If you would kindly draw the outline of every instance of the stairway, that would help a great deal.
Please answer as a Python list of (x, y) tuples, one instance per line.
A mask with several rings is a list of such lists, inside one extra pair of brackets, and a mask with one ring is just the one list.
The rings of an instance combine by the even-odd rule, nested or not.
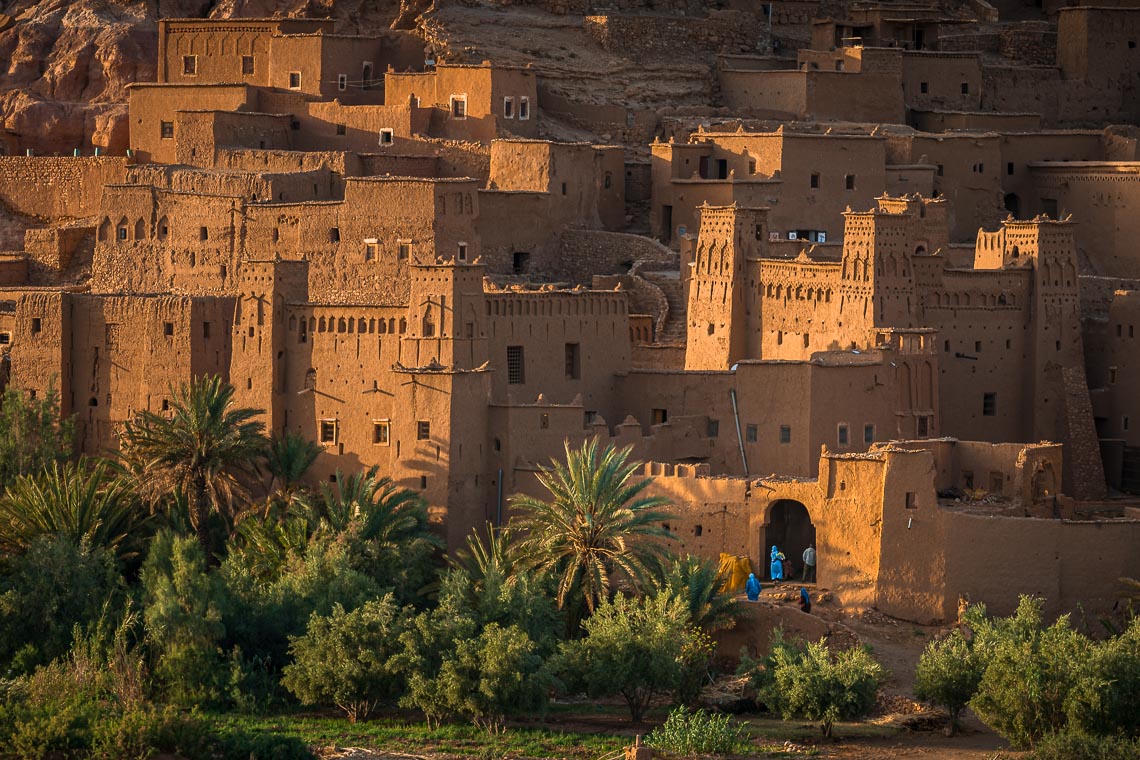
[(646, 271), (641, 274), (645, 279), (659, 288), (665, 296), (668, 303), (669, 310), (663, 326), (657, 337), (657, 342), (662, 344), (677, 345), (684, 345), (687, 333), (687, 306), (683, 292), (683, 286), (677, 271)]

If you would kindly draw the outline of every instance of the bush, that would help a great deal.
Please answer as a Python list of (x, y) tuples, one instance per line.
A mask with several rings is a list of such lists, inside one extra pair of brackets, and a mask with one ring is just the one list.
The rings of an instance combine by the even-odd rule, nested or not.
[(684, 683), (687, 667), (686, 650), (694, 635), (686, 605), (682, 600), (667, 596), (634, 600), (619, 595), (612, 603), (603, 603), (584, 624), (587, 635), (584, 639), (563, 643), (558, 666), (570, 685), (583, 690), (591, 697), (621, 694), (625, 698), (633, 721), (638, 723), (654, 698), (664, 694), (673, 694)]
[(1102, 735), (1121, 733), (1131, 736), (1140, 735), (1140, 618), (1133, 618), (1122, 635), (1093, 645), (1086, 675), (1073, 691), (1065, 705), (1070, 730)]
[(115, 611), (122, 603), (124, 596), (123, 584), (113, 557), (106, 551), (76, 545), (66, 539), (45, 536), (35, 541), (25, 554), (11, 559), (0, 589), (0, 662), (6, 663), (7, 676), (29, 673), (35, 668), (65, 654), (72, 642), (74, 626), (88, 626), (98, 619), (106, 607)]
[(822, 641), (805, 645), (785, 642), (780, 634), (773, 639), (770, 655), (766, 662), (760, 697), (769, 708), (780, 713), (785, 720), (798, 717), (819, 721), (823, 736), (831, 737), (834, 721), (859, 719), (868, 714), (873, 706), (878, 689), (885, 676), (884, 669), (864, 648), (854, 648), (831, 654)]
[(397, 694), (401, 680), (391, 661), (398, 648), (398, 612), (392, 594), (371, 602), (350, 613), (338, 604), (329, 617), (313, 614), (305, 635), (293, 639), (290, 649), (295, 661), (284, 669), (282, 683), (306, 705), (331, 703), (343, 710), (352, 724), (369, 715), (378, 703)]
[(979, 643), (988, 661), (977, 692), (969, 704), (980, 719), (1017, 747), (1030, 746), (1044, 736), (1065, 731), (1068, 719), (1066, 709), (1072, 695), (1082, 693), (1081, 680), (1088, 677), (1090, 641), (1071, 628), (1067, 616), (1063, 616), (1047, 629), (1042, 627), (1042, 600), (1023, 597), (1014, 616), (978, 631)]
[(221, 697), (226, 670), (219, 645), (225, 632), (221, 615), (222, 590), (217, 577), (207, 574), (205, 556), (200, 544), (193, 538), (176, 536), (167, 530), (155, 537), (142, 570), (146, 637), (154, 658), (154, 672), (167, 698), (176, 705), (189, 706), (216, 703)]
[(717, 754), (742, 754), (746, 753), (747, 733), (727, 715), (716, 715), (700, 710), (692, 713), (682, 707), (673, 710), (663, 725), (649, 734), (646, 743), (671, 755), (686, 756)]
[(963, 635), (960, 630), (954, 630), (948, 638), (930, 642), (917, 663), (915, 674), (915, 684), (916, 696), (922, 700), (933, 701), (946, 707), (950, 716), (950, 734), (957, 729), (959, 715), (976, 692), (986, 667), (982, 656)]
[(533, 712), (543, 710), (552, 680), (542, 658), (536, 654), (537, 646), (519, 626), (502, 627), (495, 622), (484, 627), (477, 638), (463, 639), (456, 642), (454, 652), (445, 655), (438, 675), (420, 687), (435, 688), (438, 698), (432, 701), (454, 715), (469, 719), (477, 725), (493, 733), (501, 730), (508, 716), (523, 712)]
[(1084, 734), (1065, 732), (1044, 737), (1029, 757), (1033, 760), (1134, 760), (1140, 756), (1140, 740), (1130, 740), (1121, 736), (1094, 737)]

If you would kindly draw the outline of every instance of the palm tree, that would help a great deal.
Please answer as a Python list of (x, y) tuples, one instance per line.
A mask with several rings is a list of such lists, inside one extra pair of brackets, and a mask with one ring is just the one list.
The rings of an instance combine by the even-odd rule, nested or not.
[(229, 531), (236, 515), (242, 510), (249, 494), (247, 486), (266, 447), (263, 423), (255, 419), (262, 410), (234, 407), (234, 387), (215, 376), (193, 379), (173, 393), (170, 418), (148, 411), (142, 412), (126, 424), (120, 440), (129, 470), (139, 478), (136, 487), (141, 497), (156, 510), (177, 491), (185, 498), (190, 524), (204, 546), (208, 543), (208, 522), (213, 515), (219, 516)]
[(265, 468), (270, 478), (267, 490), (273, 497), (288, 503), (297, 495), (303, 476), (323, 450), (317, 443), (295, 432), (286, 432), (281, 436), (273, 436), (269, 441), (266, 452)]
[(709, 633), (733, 627), (740, 612), (740, 607), (733, 595), (724, 592), (722, 586), (724, 579), (718, 566), (711, 561), (690, 555), (674, 559), (666, 569), (662, 577), (655, 582), (655, 595), (664, 595), (681, 600), (687, 606), (693, 624)]
[(475, 590), (481, 590), (489, 576), (507, 581), (511, 580), (514, 574), (516, 559), (514, 549), (511, 545), (512, 532), (509, 526), (496, 528), (488, 522), (485, 527), (487, 542), (475, 531), (466, 537), (466, 549), (459, 549), (448, 561), (455, 568), (466, 575)]
[(309, 513), (311, 522), (319, 521), (321, 529), (341, 533), (357, 525), (360, 537), (386, 548), (404, 547), (417, 541), (425, 541), (439, 546), (439, 539), (429, 531), (426, 504), (418, 493), (397, 486), (391, 478), (378, 476), (378, 467), (374, 466), (347, 476), (338, 471), (335, 475), (333, 484), (322, 483), (316, 499), (303, 498), (299, 500), (303, 509)]
[(609, 597), (615, 574), (619, 572), (643, 588), (660, 565), (665, 549), (662, 540), (673, 538), (662, 523), (673, 516), (661, 508), (668, 506), (667, 499), (642, 495), (652, 479), (636, 479), (641, 463), (629, 461), (630, 447), (618, 450), (611, 444), (599, 453), (597, 439), (590, 439), (577, 451), (566, 442), (566, 463), (554, 461), (536, 477), (551, 495), (550, 502), (517, 493), (510, 501), (512, 508), (521, 510), (516, 522), (523, 536), (518, 546), (521, 568), (552, 572), (557, 579), (557, 601), (560, 608), (570, 607), (571, 632), (577, 632), (579, 604), (583, 602), (591, 613)]
[(104, 548), (123, 560), (133, 558), (140, 548), (141, 534), (148, 516), (139, 506), (123, 480), (113, 477), (106, 461), (90, 462), (82, 457), (78, 462), (49, 462), (38, 475), (20, 475), (0, 499), (0, 550), (7, 552), (24, 552), (36, 538), (46, 535), (62, 536), (76, 544)]

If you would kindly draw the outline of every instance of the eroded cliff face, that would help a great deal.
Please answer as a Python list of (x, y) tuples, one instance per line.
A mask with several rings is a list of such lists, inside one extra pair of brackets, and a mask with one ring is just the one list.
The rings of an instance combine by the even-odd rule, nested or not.
[(127, 84), (154, 80), (157, 49), (157, 19), (183, 17), (248, 17), (295, 16), (337, 18), (339, 31), (356, 34), (386, 28), (395, 22), (413, 29), (419, 6), (416, 0), (345, 0), (220, 0), (16, 0), (3, 6), (0, 29), (0, 123), (9, 135), (9, 147), (35, 149), (37, 153), (69, 154), (76, 148), (89, 155), (95, 147), (121, 153), (128, 145), (127, 112)]

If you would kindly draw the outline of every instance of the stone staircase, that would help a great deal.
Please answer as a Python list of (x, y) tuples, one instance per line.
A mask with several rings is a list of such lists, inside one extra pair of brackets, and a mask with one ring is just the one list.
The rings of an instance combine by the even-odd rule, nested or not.
[(640, 274), (646, 280), (659, 288), (665, 296), (669, 307), (666, 319), (657, 337), (658, 343), (673, 345), (683, 345), (686, 340), (687, 330), (687, 306), (683, 292), (683, 287), (678, 271), (645, 271)]

